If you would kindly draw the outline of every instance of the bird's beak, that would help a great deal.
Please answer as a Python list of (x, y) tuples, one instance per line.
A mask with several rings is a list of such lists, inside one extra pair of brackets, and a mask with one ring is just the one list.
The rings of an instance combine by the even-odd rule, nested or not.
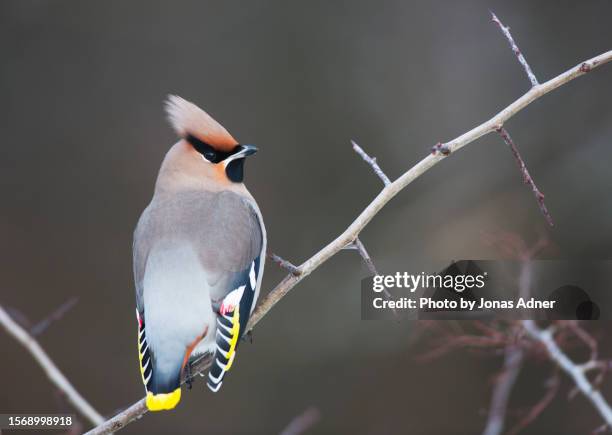
[(239, 152), (235, 154), (236, 158), (241, 158), (249, 156), (255, 154), (258, 150), (258, 148), (253, 145), (240, 145), (240, 149), (241, 148)]
[(255, 154), (258, 150), (258, 148), (252, 145), (239, 145), (239, 150), (235, 153), (231, 155), (223, 161), (225, 168), (231, 161), (242, 159), (248, 156)]

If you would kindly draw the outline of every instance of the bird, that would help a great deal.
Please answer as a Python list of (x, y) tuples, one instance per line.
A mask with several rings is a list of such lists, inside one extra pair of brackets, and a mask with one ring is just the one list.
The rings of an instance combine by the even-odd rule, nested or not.
[(158, 174), (152, 199), (139, 218), (133, 237), (133, 262), (138, 330), (138, 352), (141, 376), (146, 390), (146, 406), (151, 411), (168, 410), (176, 407), (181, 397), (181, 376), (195, 357), (205, 354), (214, 356), (207, 378), (207, 387), (214, 392), (219, 391), (226, 373), (232, 366), (239, 343), (258, 299), (263, 273), (267, 240), (262, 214), (255, 200), (243, 183), (245, 159), (257, 152), (256, 146), (239, 144), (225, 128), (198, 106), (178, 96), (170, 95), (164, 104), (168, 118), (179, 139), (166, 154)]

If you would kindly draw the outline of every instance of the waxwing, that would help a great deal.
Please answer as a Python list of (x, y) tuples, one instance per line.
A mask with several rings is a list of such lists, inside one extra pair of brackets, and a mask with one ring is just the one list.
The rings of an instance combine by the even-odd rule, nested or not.
[(165, 106), (170, 122), (180, 139), (167, 153), (159, 171), (152, 200), (139, 219), (134, 235), (133, 248), (133, 264), (135, 278), (140, 369), (146, 392), (146, 403), (149, 410), (173, 409), (181, 399), (181, 373), (193, 358), (206, 353), (213, 354), (213, 362), (207, 377), (207, 385), (214, 393), (220, 389), (225, 374), (232, 365), (239, 342), (258, 298), (265, 260), (266, 234), (262, 218), (257, 204), (243, 183), (244, 159), (258, 150), (252, 145), (241, 145), (218, 123), (199, 107), (177, 96), (170, 96)]

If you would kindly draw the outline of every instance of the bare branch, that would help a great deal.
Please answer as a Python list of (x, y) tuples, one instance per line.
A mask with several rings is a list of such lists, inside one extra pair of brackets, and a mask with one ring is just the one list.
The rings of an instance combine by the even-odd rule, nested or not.
[(538, 81), (522, 53), (515, 42), (510, 32), (510, 28), (503, 25), (496, 15), (491, 11), (492, 21), (496, 23), (508, 41), (510, 45), (512, 50), (516, 56), (519, 62), (525, 71), (533, 87), (537, 86), (539, 85)]
[[(250, 331), (286, 294), (311, 273), (357, 238), (361, 232), (386, 204), (407, 186), (446, 157), (441, 152), (428, 155), (397, 179), (386, 186), (348, 227), (345, 231), (299, 266), (300, 276), (289, 274), (270, 292), (260, 302), (250, 318), (245, 331)], [(444, 144), (444, 148), (450, 154), (473, 142), (481, 137), (502, 127), (504, 123), (531, 103), (568, 82), (612, 60), (612, 50), (585, 61), (550, 80), (533, 88), (490, 119), (458, 137)], [(104, 426), (88, 432), (92, 434), (102, 434), (111, 432), (114, 424), (122, 427), (143, 415), (147, 411), (142, 399), (127, 410), (107, 421)], [(195, 376), (209, 367), (212, 358), (206, 357), (192, 364), (191, 372)]]
[(320, 411), (314, 407), (310, 407), (301, 414), (295, 417), (289, 424), (281, 433), (280, 435), (298, 435), (304, 433), (319, 421), (321, 417)]
[(99, 425), (103, 423), (104, 419), (73, 386), (57, 367), (34, 338), (11, 318), (0, 304), (0, 322), (9, 335), (11, 335), (27, 349), (35, 360), (41, 367), (51, 382), (66, 395), (67, 399), (72, 405), (76, 409), (94, 425)]
[(301, 272), (299, 268), (290, 262), (273, 253), (269, 253), (268, 256), (270, 259), (288, 272), (295, 276), (300, 276)]
[(497, 380), (493, 393), (487, 423), (483, 435), (498, 435), (503, 432), (507, 408), (510, 395), (521, 370), (524, 359), (524, 352), (520, 347), (515, 344), (510, 344), (506, 347), (505, 354), (503, 371)]
[(86, 433), (85, 435), (110, 434), (116, 432), (132, 422), (139, 419), (148, 412), (146, 405), (145, 397), (138, 401), (108, 420)]
[(376, 158), (370, 157), (355, 141), (351, 140), (351, 143), (354, 151), (361, 156), (364, 161), (369, 164), (375, 173), (383, 182), (386, 187), (391, 184), (390, 179), (385, 174), (377, 163)]
[[(403, 189), (442, 160), (444, 156), (429, 154), (401, 176), (383, 189), (374, 199), (349, 226), (345, 231), (300, 266), (301, 273), (299, 277), (290, 275), (284, 278), (261, 302), (253, 314), (247, 328), (252, 329), (266, 313), (294, 287), (323, 263), (333, 256), (358, 236), (365, 227), (381, 209)], [(591, 69), (612, 61), (612, 50), (584, 62), (540, 85), (531, 89), (521, 97), (487, 121), (447, 143), (450, 152), (455, 152), (485, 135), (500, 128), (508, 120), (534, 101), (572, 80), (585, 74), (581, 65), (589, 65)]]
[(505, 128), (499, 127), (496, 131), (498, 132), (505, 142), (510, 148), (517, 164), (522, 174), (524, 183), (530, 185), (540, 209), (550, 226), (553, 226), (552, 218), (544, 202), (544, 196), (536, 185), (533, 179), (529, 173), (525, 163), (520, 154), (518, 149)]
[(581, 366), (574, 363), (562, 350), (555, 341), (552, 329), (540, 329), (533, 320), (522, 320), (522, 325), (530, 337), (544, 346), (550, 359), (562, 369), (573, 381), (582, 394), (593, 404), (608, 426), (612, 426), (612, 410), (606, 400), (602, 395), (590, 382)]

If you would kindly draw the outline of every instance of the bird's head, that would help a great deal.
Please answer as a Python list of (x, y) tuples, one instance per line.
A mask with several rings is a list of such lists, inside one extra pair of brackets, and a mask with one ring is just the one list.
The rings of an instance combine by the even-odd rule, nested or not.
[(179, 136), (183, 139), (182, 143), (177, 144), (177, 149), (170, 151), (169, 156), (181, 163), (184, 170), (198, 173), (222, 183), (242, 183), (244, 175), (244, 163), (246, 157), (256, 153), (258, 149), (254, 146), (240, 144), (230, 135), (228, 131), (208, 114), (196, 105), (175, 95), (170, 95), (166, 103), (166, 111), (171, 124)]

